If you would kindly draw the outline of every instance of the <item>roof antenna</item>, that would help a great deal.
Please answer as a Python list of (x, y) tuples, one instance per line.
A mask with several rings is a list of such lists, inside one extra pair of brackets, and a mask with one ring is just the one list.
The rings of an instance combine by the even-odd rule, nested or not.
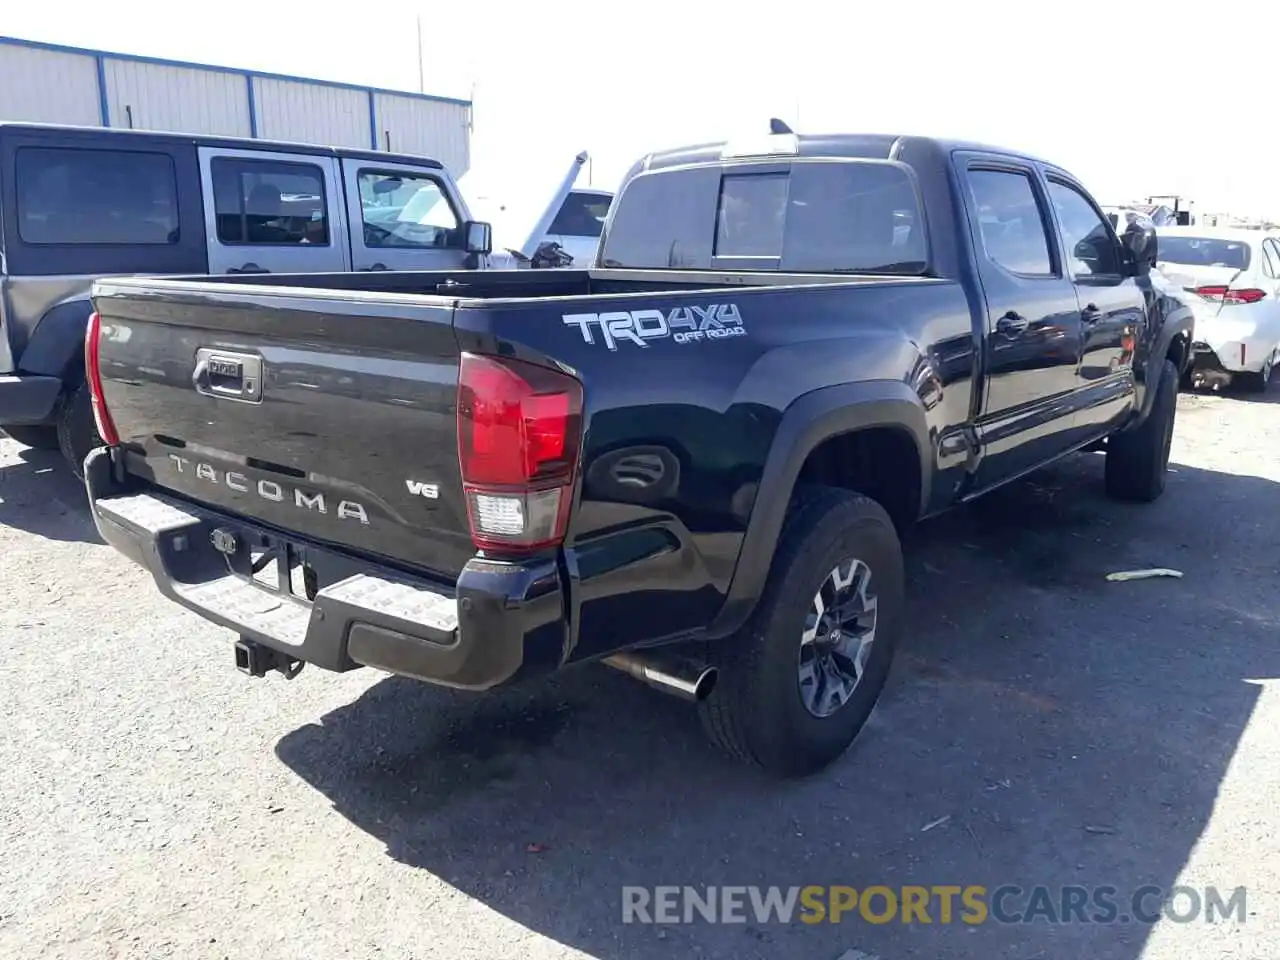
[(770, 118), (770, 134), (791, 134), (795, 132), (782, 120), (778, 118)]

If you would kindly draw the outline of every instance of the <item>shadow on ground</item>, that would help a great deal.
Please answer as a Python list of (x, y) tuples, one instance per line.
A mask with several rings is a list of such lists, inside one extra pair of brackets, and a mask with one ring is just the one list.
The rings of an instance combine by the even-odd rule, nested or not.
[(0, 515), (0, 525), (22, 530), (53, 540), (102, 543), (93, 523), (84, 486), (74, 475), (60, 453), (23, 447), (0, 433)]
[[(599, 958), (835, 958), (852, 948), (889, 958), (1044, 957), (1138, 960), (1148, 930), (1140, 925), (868, 925), (695, 924), (661, 928), (621, 924), (622, 885), (904, 884), (1111, 884), (1126, 893), (1145, 884), (1171, 885), (1208, 820), (1219, 784), (1258, 695), (1249, 679), (1280, 675), (1273, 562), (1261, 569), (1250, 557), (1273, 556), (1269, 531), (1246, 522), (1273, 509), (1278, 491), (1272, 482), (1175, 466), (1166, 498), (1153, 507), (1124, 507), (1102, 499), (1100, 456), (1081, 456), (921, 528), (909, 549), (913, 625), (881, 705), (851, 754), (825, 774), (801, 783), (771, 783), (705, 747), (691, 710), (601, 668), (588, 667), (543, 684), (485, 697), (462, 696), (397, 678), (376, 684), (365, 696), (281, 740), (277, 755), (400, 862), (430, 871), (482, 903), (545, 936)], [(1181, 568), (1187, 579), (1108, 583), (1106, 572), (1149, 565)]]

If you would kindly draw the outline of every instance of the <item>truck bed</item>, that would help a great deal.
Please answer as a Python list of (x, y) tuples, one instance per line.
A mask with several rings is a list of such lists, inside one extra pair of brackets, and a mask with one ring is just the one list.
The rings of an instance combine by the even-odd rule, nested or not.
[[(687, 449), (694, 463), (727, 438), (724, 464), (685, 473), (684, 492), (707, 531), (743, 525), (729, 513), (730, 488), (759, 470), (779, 404), (766, 373), (757, 384), (751, 370), (772, 350), (774, 364), (799, 351), (822, 356), (821, 343), (857, 319), (856, 300), (869, 317), (883, 315), (883, 301), (915, 288), (924, 317), (936, 309), (967, 333), (969, 310), (957, 285), (929, 278), (547, 270), (535, 271), (365, 273), (99, 280), (93, 300), (101, 318), (101, 373), (106, 406), (119, 430), (125, 471), (132, 477), (187, 498), (452, 583), (474, 552), (459, 465), (457, 420), (460, 358), (466, 353), (523, 358), (545, 367), (576, 371), (587, 392), (584, 415), (592, 449), (647, 442)], [(715, 327), (698, 343), (608, 334), (598, 318), (630, 318), (630, 310), (660, 324), (682, 312), (680, 323)], [(248, 397), (211, 382), (201, 362), (251, 365), (244, 377), (261, 376)], [(881, 338), (883, 345), (863, 352), (871, 364), (879, 351), (893, 356), (894, 369), (910, 369), (903, 342)], [(625, 521), (628, 507), (583, 508), (587, 525)], [(790, 292), (803, 292), (805, 319), (794, 315)], [(731, 568), (733, 546), (710, 564)]]

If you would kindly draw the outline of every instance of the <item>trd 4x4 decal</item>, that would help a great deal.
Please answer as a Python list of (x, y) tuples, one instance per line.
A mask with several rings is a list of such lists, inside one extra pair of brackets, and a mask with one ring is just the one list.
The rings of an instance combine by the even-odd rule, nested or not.
[(627, 341), (641, 347), (650, 346), (647, 341), (671, 338), (675, 343), (684, 344), (747, 335), (737, 305), (730, 303), (705, 306), (683, 306), (674, 308), (665, 314), (655, 309), (562, 315), (563, 323), (578, 326), (586, 343), (595, 344), (597, 333), (609, 350), (616, 351), (620, 342)]

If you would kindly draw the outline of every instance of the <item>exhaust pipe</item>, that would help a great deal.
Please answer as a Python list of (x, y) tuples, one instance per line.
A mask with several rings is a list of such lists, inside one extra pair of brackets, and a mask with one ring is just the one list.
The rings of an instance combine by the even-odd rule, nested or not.
[(619, 653), (603, 659), (603, 663), (629, 675), (658, 690), (691, 702), (704, 701), (715, 686), (717, 675), (715, 668), (691, 658), (655, 651), (641, 653)]

